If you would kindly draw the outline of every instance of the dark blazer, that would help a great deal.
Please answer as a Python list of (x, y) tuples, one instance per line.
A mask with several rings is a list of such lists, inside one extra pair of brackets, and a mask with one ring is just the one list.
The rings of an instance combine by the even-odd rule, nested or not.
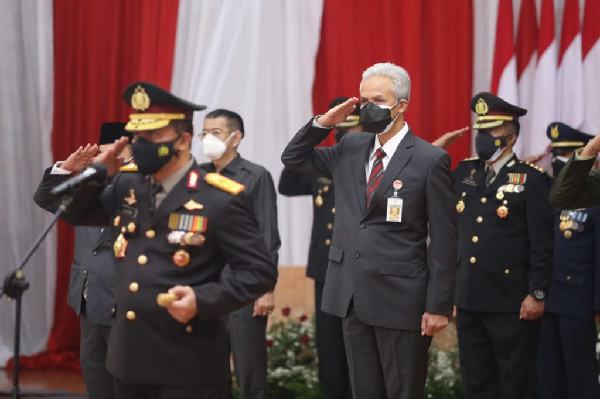
[[(250, 202), (258, 223), (261, 235), (264, 239), (267, 249), (271, 254), (274, 266), (277, 267), (278, 263), (278, 253), (281, 243), (278, 229), (277, 216), (277, 197), (272, 176), (266, 168), (245, 159), (238, 154), (220, 173), (223, 175), (244, 185), (246, 196)], [(203, 163), (199, 167), (207, 173), (216, 171), (213, 163)]]
[[(115, 279), (114, 264), (111, 246), (111, 229), (77, 226), (75, 230), (75, 239), (73, 259), (70, 275), (68, 298), (68, 303), (79, 317), (82, 310), (84, 288), (87, 283), (87, 293), (85, 303), (85, 310), (86, 316), (92, 323), (110, 326), (115, 302)], [(56, 198), (49, 194), (49, 188), (61, 183), (72, 176), (66, 175), (50, 175), (52, 168), (48, 168), (45, 172), (41, 182), (34, 196), (35, 202), (41, 207), (53, 213), (57, 211), (59, 203)]]
[[(282, 154), (284, 166), (299, 168), (311, 165), (321, 174), (332, 178), (335, 189), (335, 209), (336, 217), (323, 296), (322, 311), (346, 318), (351, 301), (359, 319), (368, 324), (382, 327), (420, 331), (422, 314), (426, 311), (435, 314), (451, 314), (456, 260), (456, 222), (449, 167), (450, 161), (448, 154), (417, 137), (410, 130), (399, 145), (384, 173), (383, 180), (374, 195), (370, 208), (366, 208), (366, 176), (365, 167), (376, 136), (365, 133), (346, 135), (340, 143), (330, 147), (314, 148), (328, 135), (328, 129), (313, 127), (312, 120), (294, 136)], [(386, 222), (387, 199), (393, 195), (392, 182), (400, 179), (404, 184), (397, 195), (404, 200), (401, 224)], [(432, 243), (427, 244), (429, 235)]]
[[(519, 312), (522, 300), (536, 289), (547, 289), (552, 265), (552, 209), (548, 200), (550, 177), (537, 167), (521, 162), (514, 156), (498, 173), (494, 181), (487, 188), (485, 184), (485, 163), (478, 159), (467, 160), (460, 163), (454, 174), (455, 181), (454, 186), (458, 215), (459, 237), (459, 265), (457, 275), (456, 306), (469, 311), (504, 312)], [(522, 179), (521, 189), (504, 191), (502, 199), (497, 196), (499, 188), (510, 184), (512, 179)], [(502, 219), (498, 214), (499, 208), (504, 205), (509, 213)]]
[(564, 167), (555, 180), (550, 196), (550, 200), (553, 206), (559, 209), (575, 209), (585, 207), (600, 206), (600, 170), (592, 170), (596, 159), (586, 160), (576, 160), (573, 156)]
[[(168, 194), (156, 210), (150, 210), (150, 179), (138, 173), (122, 173), (115, 176), (111, 185), (86, 185), (75, 191), (75, 200), (63, 219), (71, 223), (94, 225), (111, 225), (116, 234), (123, 231), (123, 238), (128, 242), (124, 258), (116, 259), (116, 311), (109, 342), (107, 365), (110, 372), (125, 383), (180, 386), (198, 386), (219, 384), (229, 382), (229, 339), (224, 325), (219, 317), (254, 300), (274, 287), (276, 272), (245, 195), (232, 195), (204, 181), (205, 175), (194, 161), (190, 170)], [(176, 285), (190, 285), (196, 292), (198, 316), (186, 324), (179, 323), (157, 304), (157, 295)], [(173, 231), (191, 231), (186, 222), (195, 217), (205, 241), (200, 245), (184, 245), (169, 242), (167, 236)], [(185, 251), (189, 256), (189, 263), (176, 266), (174, 256), (177, 251)], [(233, 272), (227, 279), (220, 278), (224, 263), (229, 264)], [(133, 191), (135, 201), (131, 201)]]
[(600, 208), (588, 208), (575, 211), (563, 211), (572, 214), (575, 220), (574, 228), (561, 230), (560, 225), (561, 211), (555, 211), (554, 224), (554, 260), (548, 298), (545, 302), (545, 311), (571, 317), (577, 317), (588, 318), (600, 311)]
[(306, 275), (321, 283), (325, 281), (328, 262), (328, 256), (331, 244), (335, 213), (334, 202), (334, 189), (331, 179), (318, 175), (313, 168), (300, 171), (285, 167), (280, 177), (278, 189), (281, 194), (289, 196), (311, 195), (313, 207), (313, 220), (310, 245)]

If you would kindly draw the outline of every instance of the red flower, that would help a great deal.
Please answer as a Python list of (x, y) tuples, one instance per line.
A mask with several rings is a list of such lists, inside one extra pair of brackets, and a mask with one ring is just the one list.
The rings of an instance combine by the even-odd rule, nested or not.
[(291, 311), (290, 307), (285, 307), (281, 309), (281, 312), (284, 317), (288, 317), (290, 315)]
[(273, 345), (273, 340), (271, 339), (267, 339), (266, 344), (267, 348), (271, 348)]
[(302, 315), (299, 320), (301, 321), (299, 322), (306, 322), (304, 321), (308, 320), (308, 316), (306, 315)]
[(305, 334), (303, 335), (299, 338), (300, 342), (306, 345), (309, 343), (310, 339), (311, 338), (307, 335)]

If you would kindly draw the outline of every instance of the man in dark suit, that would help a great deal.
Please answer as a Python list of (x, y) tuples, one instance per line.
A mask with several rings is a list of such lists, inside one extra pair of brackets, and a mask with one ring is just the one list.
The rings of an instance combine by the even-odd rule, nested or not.
[[(322, 310), (342, 318), (353, 393), (355, 398), (423, 398), (427, 366), (427, 353), (432, 335), (446, 326), (451, 313), (456, 259), (456, 228), (452, 196), (448, 154), (415, 136), (403, 119), (410, 98), (410, 79), (405, 69), (390, 63), (374, 64), (364, 72), (360, 88), (361, 99), (353, 98), (312, 120), (296, 134), (283, 152), (282, 159), (285, 166), (299, 168), (311, 165), (324, 175), (332, 178), (335, 188), (335, 210), (336, 216), (323, 295)], [(315, 148), (335, 125), (345, 120), (361, 102), (360, 123), (370, 133), (346, 135), (340, 143), (326, 148)]]
[[(313, 218), (311, 240), (306, 275), (314, 281), (316, 345), (317, 349), (320, 388), (325, 399), (346, 399), (352, 397), (351, 392), (346, 354), (343, 342), (343, 334), (341, 318), (324, 312), (321, 309), (323, 291), (333, 230), (335, 206), (334, 199), (334, 189), (331, 178), (320, 176), (312, 167), (301, 171), (286, 167), (281, 174), (278, 188), (281, 194), (289, 196), (311, 195), (313, 199)], [(335, 139), (338, 144), (344, 135), (350, 132), (357, 132), (361, 131), (357, 109), (342, 122), (336, 125), (335, 132)], [(340, 97), (333, 100), (329, 105), (329, 109), (348, 101), (348, 97)]]
[[(598, 366), (596, 356), (596, 346), (597, 338), (595, 316), (600, 313), (600, 208), (583, 208), (576, 210), (554, 210), (554, 260), (548, 298), (545, 302), (545, 313), (541, 321), (540, 343), (538, 354), (538, 398), (549, 399), (600, 399), (600, 386), (598, 382)], [(551, 141), (553, 158), (551, 163), (556, 177), (574, 151), (584, 146), (593, 137), (560, 122), (550, 123), (547, 129), (547, 134)]]
[[(68, 303), (80, 318), (80, 362), (88, 397), (92, 399), (107, 399), (114, 398), (113, 379), (106, 368), (107, 345), (115, 302), (114, 264), (111, 247), (111, 229), (77, 226), (75, 230), (74, 256), (71, 269), (68, 296)], [(65, 161), (57, 163), (45, 171), (36, 201), (39, 206), (51, 212), (56, 212), (59, 204), (57, 198), (51, 195), (43, 186), (51, 187), (64, 180), (64, 175), (71, 174), (67, 171), (74, 169), (78, 159), (87, 159), (82, 153), (88, 153), (93, 146), (89, 145), (75, 153)], [(104, 152), (111, 148), (116, 140), (123, 136), (131, 137), (131, 133), (124, 131), (125, 123), (104, 123), (101, 127), (99, 142), (99, 151)], [(130, 158), (129, 146), (120, 154), (123, 159)]]
[(519, 161), (512, 150), (519, 133), (518, 118), (527, 112), (489, 93), (480, 93), (472, 98), (471, 108), (478, 115), (474, 128), (478, 129), (476, 147), (479, 157), (461, 162), (454, 174), (454, 186), (459, 237), (458, 243), (459, 259), (456, 288), (457, 326), (461, 367), (466, 399), (517, 399), (534, 398), (535, 363), (539, 326), (538, 319), (542, 316), (552, 261), (552, 210), (548, 201), (550, 182), (549, 176), (536, 166)]
[[(134, 110), (125, 129), (133, 132), (132, 150), (136, 167), (118, 174), (117, 154), (129, 143), (126, 138), (119, 139), (112, 149), (98, 155), (93, 161), (105, 166), (108, 176), (114, 176), (110, 187), (104, 182), (85, 184), (74, 192), (74, 201), (63, 218), (71, 223), (93, 225), (111, 225), (116, 237), (113, 246), (116, 269), (116, 309), (109, 339), (107, 366), (115, 381), (115, 391), (117, 399), (156, 398), (230, 398), (229, 343), (222, 316), (252, 301), (273, 288), (276, 280), (276, 272), (259, 232), (256, 220), (243, 193), (244, 186), (221, 175), (202, 172), (191, 156), (190, 149), (193, 131), (192, 112), (204, 108), (181, 99), (150, 83), (137, 82), (125, 89), (124, 98)], [(220, 278), (225, 262), (233, 271), (227, 279)]]
[[(270, 173), (263, 167), (242, 158), (237, 149), (245, 133), (243, 120), (240, 115), (230, 110), (217, 109), (206, 114), (202, 134), (202, 147), (204, 154), (213, 162), (201, 164), (199, 168), (208, 173), (219, 173), (244, 185), (254, 213), (257, 219), (261, 235), (271, 256), (273, 267), (278, 268), (278, 252), (281, 243), (278, 232), (276, 194), (273, 180)], [(274, 292), (268, 292), (254, 302), (232, 312), (226, 317), (230, 338), (236, 380), (240, 388), (241, 399), (261, 399), (265, 397), (267, 382), (267, 346), (266, 335), (267, 319), (274, 307)], [(226, 265), (224, 272), (225, 277), (231, 273), (231, 269)]]

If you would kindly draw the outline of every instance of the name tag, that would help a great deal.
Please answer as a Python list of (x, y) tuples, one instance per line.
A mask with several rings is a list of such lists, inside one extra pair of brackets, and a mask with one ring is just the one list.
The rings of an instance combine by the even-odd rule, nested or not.
[(386, 222), (393, 222), (398, 223), (402, 222), (402, 217), (403, 199), (396, 197), (389, 197), (387, 200), (387, 207)]

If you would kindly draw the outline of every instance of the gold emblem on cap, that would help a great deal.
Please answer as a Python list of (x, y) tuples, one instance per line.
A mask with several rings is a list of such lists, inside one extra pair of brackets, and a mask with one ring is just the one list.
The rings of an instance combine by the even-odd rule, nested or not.
[(190, 260), (190, 255), (187, 251), (183, 250), (180, 250), (176, 251), (172, 258), (173, 262), (177, 267), (181, 268), (185, 267), (189, 264)]
[(486, 102), (483, 98), (479, 98), (476, 105), (475, 106), (475, 110), (478, 115), (485, 115), (489, 112), (489, 108)]
[(147, 94), (145, 90), (142, 86), (138, 85), (134, 90), (134, 92), (131, 97), (131, 105), (134, 110), (143, 112), (149, 108), (151, 103), (149, 95)]
[(556, 139), (560, 136), (559, 135), (558, 125), (555, 125), (551, 127), (551, 132), (550, 134), (551, 138)]
[(184, 204), (184, 208), (190, 211), (198, 210), (202, 210), (204, 207), (203, 205), (191, 199), (192, 200), (190, 200)]

